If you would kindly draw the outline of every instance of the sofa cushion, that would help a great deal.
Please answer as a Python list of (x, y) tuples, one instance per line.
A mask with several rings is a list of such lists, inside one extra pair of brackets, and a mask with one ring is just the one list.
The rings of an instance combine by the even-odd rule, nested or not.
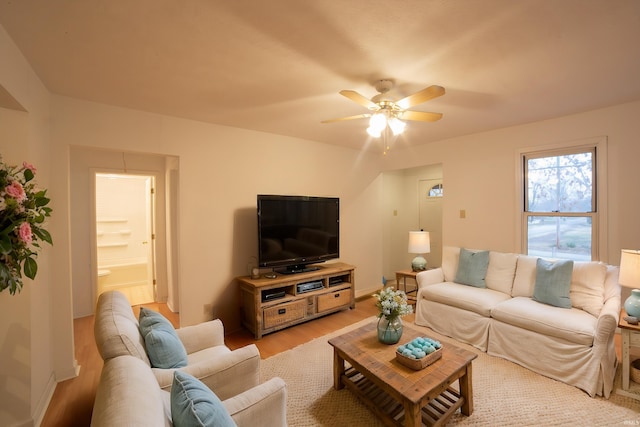
[(485, 280), (489, 261), (489, 251), (471, 251), (461, 247), (460, 251), (458, 267), (454, 282), (459, 284), (468, 285), (481, 288), (486, 288), (486, 284)]
[(532, 297), (535, 283), (537, 257), (526, 255), (519, 255), (517, 262), (517, 267), (511, 294), (514, 297), (522, 296), (523, 297)]
[(571, 308), (571, 303), (569, 295), (573, 268), (573, 260), (568, 260), (550, 261), (542, 259), (538, 259), (536, 263), (536, 278), (534, 288), (533, 299), (538, 302), (551, 305), (562, 308)]
[(139, 320), (140, 332), (144, 339), (146, 349), (152, 367), (166, 369), (178, 368), (187, 366), (188, 360), (186, 351), (175, 330), (172, 324), (161, 314), (152, 310), (143, 307), (140, 309)]
[(175, 427), (192, 427), (196, 426), (211, 427), (228, 427), (237, 426), (218, 397), (200, 381), (191, 375), (181, 371), (175, 371), (171, 391), (171, 409), (172, 419)]
[(188, 364), (193, 365), (209, 360), (222, 360), (226, 357), (223, 357), (233, 352), (229, 348), (224, 345), (220, 345), (201, 350), (188, 354)]
[(513, 253), (503, 253), (492, 251), (489, 254), (489, 262), (485, 281), (487, 288), (502, 292), (510, 295), (511, 293), (517, 266), (518, 255)]
[(493, 308), (498, 304), (510, 298), (508, 294), (484, 288), (480, 288), (449, 282), (444, 282), (425, 287), (421, 291), (422, 298), (439, 303), (474, 312), (479, 314), (485, 317), (489, 317)]
[(584, 310), (596, 317), (599, 316), (604, 303), (604, 284), (607, 272), (607, 266), (599, 262), (574, 262), (570, 291), (571, 306)]
[(460, 248), (452, 246), (444, 246), (442, 254), (442, 269), (444, 276), (444, 281), (449, 282), (453, 282), (455, 278), (458, 267)]
[(504, 323), (545, 335), (560, 338), (581, 345), (592, 346), (597, 323), (597, 319), (586, 312), (577, 308), (566, 309), (536, 302), (530, 298), (524, 297), (514, 297), (497, 305), (492, 311), (491, 317)]

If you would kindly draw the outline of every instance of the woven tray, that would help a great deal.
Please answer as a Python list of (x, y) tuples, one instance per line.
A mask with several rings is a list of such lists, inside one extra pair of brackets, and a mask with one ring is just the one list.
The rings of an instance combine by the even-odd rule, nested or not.
[(396, 351), (396, 360), (401, 364), (411, 369), (416, 370), (420, 370), (432, 364), (436, 361), (441, 358), (442, 354), (442, 347), (420, 359), (414, 359), (407, 357)]

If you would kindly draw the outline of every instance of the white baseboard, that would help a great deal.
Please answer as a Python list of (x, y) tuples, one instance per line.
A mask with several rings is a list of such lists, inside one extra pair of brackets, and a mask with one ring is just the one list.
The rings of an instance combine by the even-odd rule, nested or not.
[(370, 288), (364, 289), (360, 289), (355, 291), (355, 298), (358, 299), (364, 297), (369, 296), (380, 291), (382, 288), (382, 284), (377, 287)]
[(64, 371), (56, 372), (56, 373), (55, 377), (57, 382), (59, 382), (74, 378), (76, 378), (79, 374), (81, 366), (78, 363), (76, 359), (74, 359), (73, 364), (71, 368)]
[(52, 372), (46, 384), (44, 392), (38, 401), (34, 409), (33, 418), (34, 421), (33, 425), (37, 427), (40, 426), (45, 415), (54, 393), (57, 385), (54, 374)]

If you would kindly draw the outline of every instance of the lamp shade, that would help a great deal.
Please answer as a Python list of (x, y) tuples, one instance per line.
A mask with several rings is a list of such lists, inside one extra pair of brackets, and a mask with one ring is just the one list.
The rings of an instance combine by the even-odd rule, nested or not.
[(408, 253), (420, 254), (429, 253), (430, 251), (430, 241), (429, 232), (421, 231), (410, 231), (409, 234)]
[(412, 270), (416, 272), (426, 270), (427, 266), (427, 260), (420, 254), (429, 253), (430, 251), (430, 241), (429, 232), (421, 231), (410, 231), (409, 234), (408, 253), (419, 254), (412, 260)]
[(640, 251), (623, 249), (621, 252), (619, 283), (625, 287), (634, 288), (640, 287)]

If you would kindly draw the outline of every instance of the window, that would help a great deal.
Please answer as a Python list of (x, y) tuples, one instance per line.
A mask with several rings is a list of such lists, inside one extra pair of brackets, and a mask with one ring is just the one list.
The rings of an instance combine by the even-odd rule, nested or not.
[(443, 197), (443, 185), (441, 184), (437, 184), (432, 187), (429, 190), (427, 197)]
[(597, 260), (599, 251), (598, 238), (598, 227), (599, 221), (597, 185), (598, 169), (597, 144), (570, 148), (570, 147), (523, 153), (521, 158), (523, 175), (523, 208), (522, 222), (523, 252), (535, 256), (579, 260)]

